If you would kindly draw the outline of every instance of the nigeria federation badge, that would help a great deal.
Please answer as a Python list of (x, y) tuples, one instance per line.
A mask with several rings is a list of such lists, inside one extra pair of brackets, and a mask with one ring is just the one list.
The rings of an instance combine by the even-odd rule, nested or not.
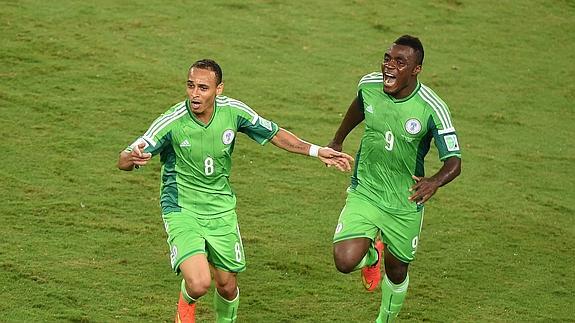
[(405, 124), (405, 130), (410, 134), (414, 135), (420, 132), (421, 130), (421, 124), (418, 119), (412, 118), (408, 120), (407, 120)]
[(230, 144), (233, 140), (235, 136), (234, 130), (228, 129), (226, 130), (225, 130), (222, 136), (222, 142), (226, 145)]

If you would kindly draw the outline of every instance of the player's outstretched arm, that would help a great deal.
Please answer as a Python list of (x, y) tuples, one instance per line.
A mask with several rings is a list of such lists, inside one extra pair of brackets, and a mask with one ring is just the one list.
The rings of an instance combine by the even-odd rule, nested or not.
[(351, 162), (353, 162), (353, 158), (347, 154), (339, 152), (327, 147), (321, 147), (311, 144), (300, 139), (292, 133), (282, 128), (280, 128), (276, 135), (270, 141), (276, 146), (290, 152), (317, 157), (323, 162), (328, 165), (334, 166), (342, 171), (347, 171), (351, 170)]
[(344, 118), (341, 123), (332, 140), (327, 146), (331, 148), (338, 151), (342, 151), (343, 143), (348, 134), (359, 124), (363, 121), (365, 117), (364, 113), (361, 108), (358, 96), (352, 102), (349, 107)]
[(149, 153), (142, 152), (145, 147), (145, 143), (142, 142), (132, 147), (131, 151), (125, 150), (120, 153), (118, 163), (118, 168), (122, 170), (129, 171), (133, 170), (134, 166), (142, 166), (146, 165), (151, 158), (153, 156)]
[(433, 176), (428, 178), (422, 177), (412, 176), (416, 183), (409, 190), (414, 193), (409, 198), (409, 200), (417, 202), (419, 204), (423, 204), (435, 194), (438, 188), (447, 184), (457, 177), (461, 171), (461, 159), (457, 157), (450, 157), (445, 160), (443, 165), (439, 171)]

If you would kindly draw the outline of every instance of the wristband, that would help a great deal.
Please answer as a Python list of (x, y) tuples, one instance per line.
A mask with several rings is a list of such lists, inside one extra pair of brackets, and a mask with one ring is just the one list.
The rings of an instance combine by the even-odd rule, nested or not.
[(322, 148), (316, 145), (312, 144), (311, 143), (309, 150), (309, 156), (316, 157), (318, 157), (319, 149)]

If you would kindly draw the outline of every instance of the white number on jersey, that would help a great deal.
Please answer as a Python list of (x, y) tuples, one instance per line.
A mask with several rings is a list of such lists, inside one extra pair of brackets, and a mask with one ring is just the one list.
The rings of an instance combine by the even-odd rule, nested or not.
[(211, 157), (207, 157), (204, 162), (204, 167), (205, 175), (212, 175), (214, 172), (214, 162), (212, 158)]
[(390, 151), (393, 149), (394, 141), (394, 136), (392, 132), (391, 131), (387, 131), (385, 134), (385, 139), (386, 143), (385, 148), (386, 149), (389, 151)]
[(415, 249), (417, 248), (418, 241), (418, 237), (417, 235), (414, 239), (413, 237), (412, 244), (412, 248)]
[(235, 247), (235, 252), (236, 260), (237, 262), (241, 262), (242, 257), (241, 246), (239, 242), (236, 242)]

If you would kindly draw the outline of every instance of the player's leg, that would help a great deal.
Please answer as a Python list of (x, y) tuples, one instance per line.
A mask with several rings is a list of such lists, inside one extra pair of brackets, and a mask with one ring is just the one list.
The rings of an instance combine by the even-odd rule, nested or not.
[(416, 251), (423, 218), (423, 211), (398, 216), (387, 213), (382, 220), (381, 224), (382, 234), (383, 238), (387, 245), (384, 256), (385, 270), (385, 275), (382, 285), (382, 298), (379, 315), (376, 322), (391, 322), (396, 318), (403, 304), (409, 283), (408, 267), (410, 262), (414, 259)]
[(368, 202), (349, 194), (347, 199), (346, 205), (341, 212), (335, 232), (333, 241), (334, 241), (333, 253), (335, 266), (341, 273), (349, 273), (358, 269), (362, 268), (362, 279), (366, 288), (371, 291), (375, 289), (379, 283), (381, 275), (380, 271), (381, 263), (380, 259), (383, 245), (375, 242), (379, 230), (375, 224), (364, 215), (373, 213), (376, 214), (380, 211)]
[(382, 285), (382, 300), (379, 315), (376, 321), (377, 323), (386, 322), (392, 322), (397, 316), (403, 304), (409, 283), (408, 268), (408, 264), (398, 259), (386, 248), (384, 257), (385, 267), (385, 273)]
[(196, 254), (185, 259), (179, 266), (179, 270), (183, 277), (180, 288), (180, 294), (175, 323), (195, 323), (195, 304), (198, 299), (207, 293), (211, 283), (211, 277), (208, 262), (205, 254)]
[(245, 256), (237, 219), (235, 212), (231, 213), (222, 217), (210, 221), (210, 234), (206, 237), (208, 253), (208, 261), (214, 268), (214, 278), (216, 285), (216, 291), (214, 294), (214, 305), (217, 322), (236, 322), (239, 303), (239, 292), (236, 275), (245, 269)]
[(199, 298), (207, 293), (211, 284), (211, 275), (208, 262), (205, 254), (196, 254), (186, 259), (180, 264), (179, 269), (183, 277), (182, 292), (185, 298), (189, 303), (194, 302)]
[(343, 273), (350, 273), (360, 268), (371, 265), (377, 261), (377, 255), (373, 252), (369, 252), (372, 240), (369, 238), (365, 238), (355, 238), (338, 241), (333, 244), (333, 255), (336, 268)]
[(168, 243), (170, 247), (171, 255), (171, 264), (174, 271), (182, 274), (183, 278), (180, 288), (180, 295), (178, 303), (178, 308), (176, 316), (176, 322), (195, 322), (195, 303), (197, 299), (205, 294), (210, 286), (211, 277), (207, 260), (205, 246), (205, 241), (202, 235), (202, 230), (201, 225), (198, 221), (192, 214), (179, 212), (173, 212), (163, 216), (165, 228), (168, 235)]
[(216, 320), (218, 323), (231, 322), (237, 322), (237, 312), (239, 305), (239, 290), (237, 284), (237, 274), (216, 269), (214, 271), (214, 278), (216, 285), (216, 290), (214, 294), (214, 307), (216, 314)]

